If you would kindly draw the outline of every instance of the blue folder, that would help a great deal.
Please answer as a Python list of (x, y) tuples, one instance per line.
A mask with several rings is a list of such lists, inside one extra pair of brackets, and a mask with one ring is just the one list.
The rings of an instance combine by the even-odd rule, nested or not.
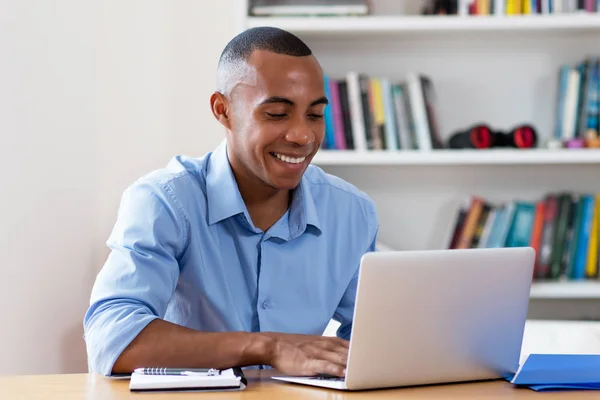
[(511, 380), (512, 383), (518, 386), (525, 387), (538, 391), (567, 390), (600, 390), (600, 355), (584, 354), (530, 354)]

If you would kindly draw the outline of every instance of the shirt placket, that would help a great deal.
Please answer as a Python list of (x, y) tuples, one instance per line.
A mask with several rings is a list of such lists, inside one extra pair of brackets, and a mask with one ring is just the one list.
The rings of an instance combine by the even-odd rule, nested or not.
[(273, 305), (271, 295), (269, 288), (270, 287), (268, 265), (268, 253), (267, 251), (269, 242), (268, 241), (269, 237), (266, 233), (260, 241), (257, 270), (258, 272), (258, 286), (257, 311), (259, 322), (259, 331), (263, 331), (265, 327), (270, 325), (268, 321), (270, 311)]

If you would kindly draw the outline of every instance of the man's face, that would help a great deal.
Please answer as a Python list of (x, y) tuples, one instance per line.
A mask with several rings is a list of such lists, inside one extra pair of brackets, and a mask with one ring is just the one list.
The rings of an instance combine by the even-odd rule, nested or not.
[(248, 70), (243, 81), (236, 84), (231, 93), (229, 106), (230, 118), (230, 136), (228, 141), (230, 161), (249, 178), (256, 179), (269, 186), (278, 189), (293, 189), (298, 185), (304, 172), (321, 145), (325, 133), (324, 110), (326, 103), (322, 70), (313, 56), (303, 57), (287, 56), (265, 51), (254, 51), (248, 61)]

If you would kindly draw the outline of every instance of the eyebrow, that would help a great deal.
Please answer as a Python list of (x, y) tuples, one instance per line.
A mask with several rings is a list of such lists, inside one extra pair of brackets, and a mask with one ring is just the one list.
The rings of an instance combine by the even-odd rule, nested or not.
[[(282, 103), (294, 106), (294, 102), (289, 99), (282, 97), (277, 96), (273, 96), (266, 99), (259, 104), (261, 105), (277, 103)], [(324, 96), (314, 101), (310, 104), (311, 107), (316, 105), (323, 104), (327, 105), (329, 103), (328, 99)]]

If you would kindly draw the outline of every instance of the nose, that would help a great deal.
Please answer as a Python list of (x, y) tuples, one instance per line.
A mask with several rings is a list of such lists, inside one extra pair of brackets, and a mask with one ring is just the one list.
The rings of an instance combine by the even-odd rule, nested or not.
[(311, 144), (315, 139), (314, 133), (309, 125), (304, 121), (297, 121), (287, 132), (285, 138), (286, 140), (299, 146), (305, 146)]

